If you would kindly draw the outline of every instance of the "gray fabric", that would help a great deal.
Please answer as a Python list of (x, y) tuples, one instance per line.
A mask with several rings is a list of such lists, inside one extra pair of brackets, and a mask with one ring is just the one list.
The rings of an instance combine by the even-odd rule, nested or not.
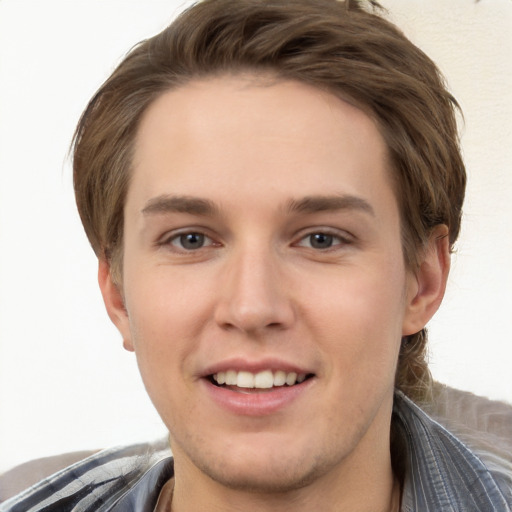
[[(509, 460), (512, 456), (507, 447), (511, 440), (508, 436), (512, 408), (504, 403), (499, 407), (477, 397), (471, 399), (466, 392), (460, 395), (441, 389), (438, 394), (437, 409), (431, 407), (429, 412), (458, 430), (468, 409), (493, 411), (494, 432), (489, 432), (490, 419), (486, 422), (486, 435), (478, 434), (473, 423), (468, 420), (463, 433), (473, 451), (399, 392), (396, 393), (393, 420), (394, 427), (399, 434), (404, 452), (400, 454), (405, 462), (405, 478), (401, 512), (512, 512), (512, 472)], [(164, 440), (159, 445), (144, 444), (102, 451), (57, 473), (0, 506), (0, 512), (67, 512), (124, 512), (128, 510), (153, 511), (161, 488), (173, 474), (172, 456)], [(486, 440), (488, 435), (506, 438), (491, 446)], [(453, 410), (459, 413), (449, 415)]]
[[(72, 512), (96, 512), (137, 510), (141, 512), (152, 511), (161, 487), (173, 475), (172, 458), (165, 439), (155, 444), (142, 444), (103, 450), (54, 474), (0, 505), (0, 512)], [(137, 508), (122, 508), (128, 504), (136, 504)]]
[(402, 502), (402, 512), (510, 512), (512, 505), (512, 474), (507, 475), (505, 470), (492, 472), (478, 456), (446, 429), (428, 416), (421, 409), (400, 393), (397, 393), (394, 406), (395, 425), (399, 429), (406, 448), (405, 458), (406, 468)]
[(63, 469), (96, 453), (98, 450), (92, 451), (79, 451), (41, 458), (24, 463), (4, 473), (0, 477), (0, 503), (17, 494), (47, 477)]

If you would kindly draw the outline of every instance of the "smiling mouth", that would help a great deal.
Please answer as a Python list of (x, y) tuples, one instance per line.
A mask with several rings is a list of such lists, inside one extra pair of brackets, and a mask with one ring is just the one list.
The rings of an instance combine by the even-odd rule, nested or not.
[(300, 384), (312, 377), (313, 374), (291, 372), (287, 372), (280, 370), (276, 371), (266, 370), (255, 373), (244, 371), (229, 370), (224, 372), (223, 371), (210, 375), (208, 378), (213, 385), (244, 393), (253, 392), (269, 391), (286, 386), (289, 387)]

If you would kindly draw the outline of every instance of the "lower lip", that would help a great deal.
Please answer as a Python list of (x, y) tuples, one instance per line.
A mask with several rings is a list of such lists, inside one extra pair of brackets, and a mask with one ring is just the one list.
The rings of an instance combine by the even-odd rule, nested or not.
[(285, 408), (306, 393), (313, 383), (314, 378), (310, 378), (301, 383), (291, 386), (276, 387), (271, 390), (264, 390), (261, 392), (253, 392), (245, 393), (232, 390), (228, 388), (216, 386), (206, 379), (202, 379), (207, 392), (216, 404), (223, 408), (237, 415), (252, 416), (262, 416), (271, 414), (279, 411)]

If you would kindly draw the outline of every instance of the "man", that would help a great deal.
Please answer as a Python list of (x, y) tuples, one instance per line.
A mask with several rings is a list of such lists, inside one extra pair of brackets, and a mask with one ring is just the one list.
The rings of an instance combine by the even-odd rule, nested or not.
[(458, 235), (466, 176), (458, 146), (453, 99), (447, 91), (435, 65), (388, 22), (355, 2), (316, 1), (206, 0), (182, 14), (169, 28), (134, 49), (92, 99), (77, 128), (74, 150), (75, 195), (84, 227), (99, 260), (99, 282), (108, 313), (123, 337), (125, 348), (135, 352), (148, 393), (169, 430), (169, 447), (136, 447), (100, 452), (6, 503), (2, 510), (158, 510), (162, 511), (239, 510), (411, 511), (416, 510), (510, 511), (512, 483), (501, 460), (488, 465), (414, 404), (428, 406), (434, 391), (425, 358), (425, 326), (442, 301), (449, 268), (449, 254)]

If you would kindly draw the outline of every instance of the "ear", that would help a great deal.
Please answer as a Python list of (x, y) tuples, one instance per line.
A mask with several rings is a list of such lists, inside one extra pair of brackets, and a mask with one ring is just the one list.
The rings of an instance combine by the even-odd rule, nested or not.
[(132, 341), (128, 314), (124, 304), (123, 296), (118, 285), (113, 281), (110, 265), (105, 259), (100, 259), (98, 269), (98, 279), (99, 285), (108, 314), (111, 320), (119, 331), (123, 339), (123, 345), (126, 350), (130, 351), (134, 351), (134, 347)]
[(448, 230), (447, 225), (438, 225), (433, 229), (423, 255), (419, 268), (415, 274), (410, 274), (407, 289), (407, 301), (402, 330), (402, 336), (414, 334), (424, 328), (427, 323), (438, 309), (444, 296), (450, 265), (450, 256)]

